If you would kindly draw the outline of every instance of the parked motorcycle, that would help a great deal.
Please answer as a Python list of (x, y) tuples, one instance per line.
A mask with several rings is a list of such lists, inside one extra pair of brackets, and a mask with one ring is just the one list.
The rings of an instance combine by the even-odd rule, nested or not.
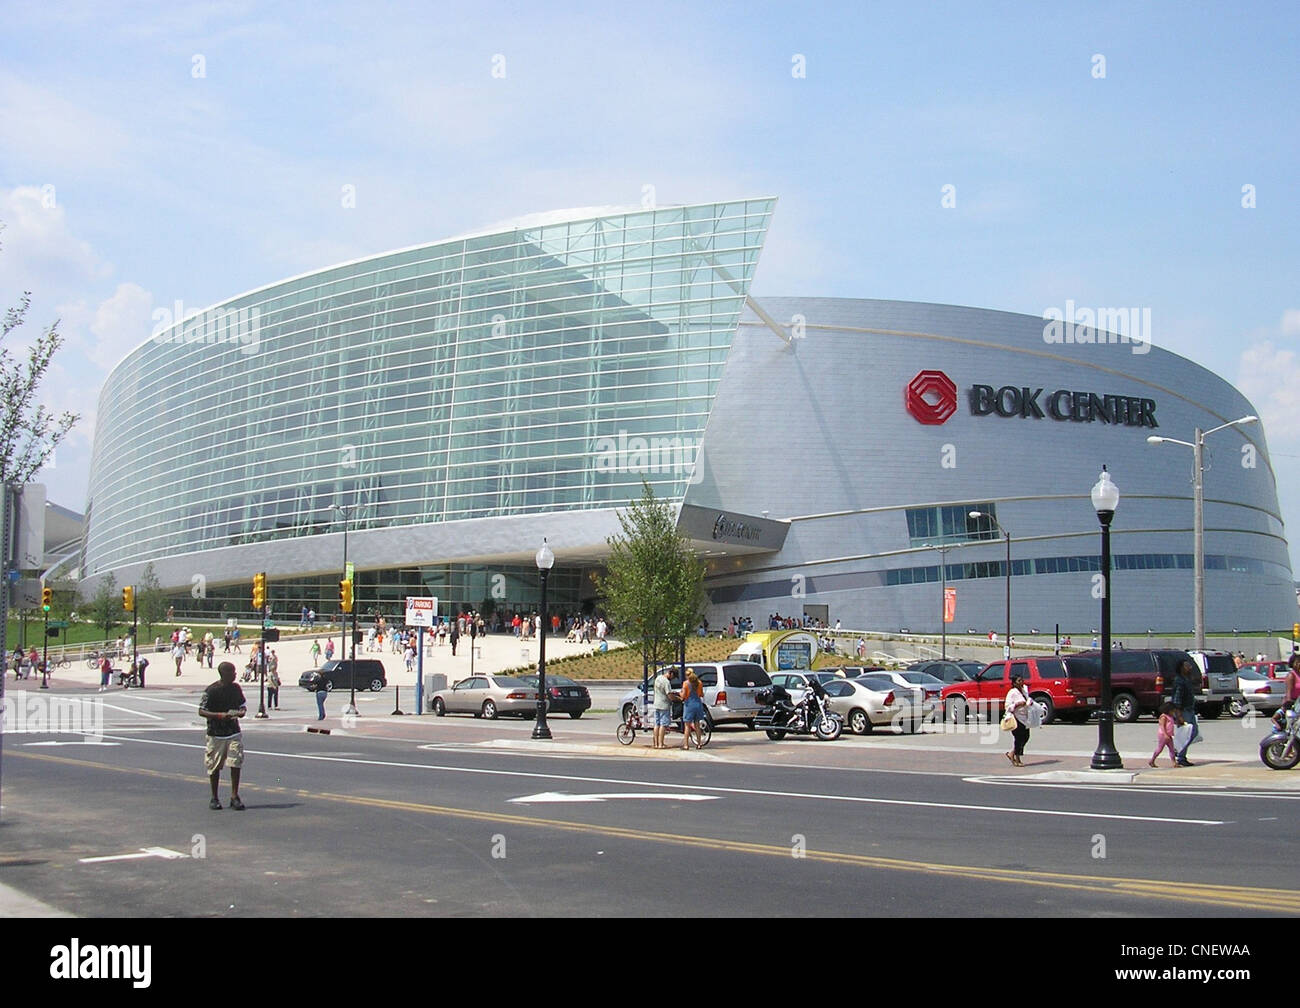
[(777, 684), (756, 692), (755, 699), (764, 707), (754, 722), (756, 728), (763, 729), (771, 740), (781, 740), (786, 734), (799, 735), (815, 735), (819, 740), (833, 741), (842, 734), (843, 724), (841, 717), (829, 709), (827, 695), (819, 683), (811, 679), (799, 704), (791, 704), (789, 692)]
[(1297, 736), (1300, 731), (1300, 716), (1295, 709), (1283, 709), (1279, 714), (1281, 725), (1276, 721), (1272, 722), (1273, 730), (1260, 742), (1260, 758), (1268, 768), (1278, 770), (1287, 770), (1295, 768), (1300, 762), (1300, 740)]

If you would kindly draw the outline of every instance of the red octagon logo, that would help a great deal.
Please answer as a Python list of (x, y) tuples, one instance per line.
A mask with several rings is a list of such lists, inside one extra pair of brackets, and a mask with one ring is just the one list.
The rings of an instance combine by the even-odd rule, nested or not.
[(916, 375), (907, 386), (905, 392), (905, 404), (907, 409), (920, 423), (928, 425), (941, 425), (955, 412), (957, 404), (957, 387), (943, 371), (933, 370), (923, 370)]

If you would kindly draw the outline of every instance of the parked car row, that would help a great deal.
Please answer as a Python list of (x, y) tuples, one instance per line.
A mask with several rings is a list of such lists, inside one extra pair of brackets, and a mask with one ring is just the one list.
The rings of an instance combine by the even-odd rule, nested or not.
[[(782, 686), (797, 704), (813, 678), (826, 690), (831, 708), (856, 735), (892, 724), (914, 733), (927, 721), (963, 722), (976, 713), (998, 718), (1013, 677), (1023, 675), (1030, 698), (1046, 708), (1045, 724), (1055, 720), (1081, 723), (1096, 713), (1100, 704), (1101, 652), (1090, 651), (1067, 655), (1028, 656), (986, 664), (940, 660), (917, 662), (900, 671), (874, 666), (843, 666), (812, 671), (783, 671), (769, 675), (756, 663), (736, 660), (688, 663), (704, 689), (705, 713), (710, 725), (739, 723), (751, 728), (763, 708), (755, 696), (768, 685)], [(1112, 714), (1117, 722), (1131, 722), (1144, 713), (1154, 714), (1170, 695), (1177, 666), (1190, 657), (1203, 672), (1199, 713), (1214, 719), (1226, 709), (1234, 716), (1243, 716), (1252, 709), (1270, 715), (1283, 704), (1285, 683), (1269, 675), (1279, 663), (1249, 663), (1238, 669), (1226, 652), (1188, 652), (1175, 649), (1111, 651)], [(462, 713), (490, 719), (505, 715), (531, 717), (536, 715), (539, 680), (537, 674), (511, 676), (475, 675), (433, 694), (429, 701), (434, 714)], [(303, 674), (298, 682), (306, 689), (381, 689), (387, 685), (383, 664), (376, 660), (333, 660)], [(592, 705), (589, 689), (567, 676), (548, 674), (546, 710), (579, 719)], [(634, 709), (650, 707), (653, 695), (647, 686), (634, 688), (619, 699), (619, 715), (624, 721)], [(669, 665), (671, 689), (681, 689), (681, 669)]]

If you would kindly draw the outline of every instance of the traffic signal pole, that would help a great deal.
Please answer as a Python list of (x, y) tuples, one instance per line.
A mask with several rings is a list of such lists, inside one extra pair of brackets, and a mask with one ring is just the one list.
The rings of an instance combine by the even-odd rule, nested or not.
[(48, 689), (48, 630), (51, 590), (43, 587), (43, 632), (44, 636), (43, 645), (42, 676), (41, 689)]
[(261, 719), (268, 719), (265, 707), (265, 683), (267, 660), (267, 645), (266, 634), (269, 603), (266, 587), (266, 573), (260, 572), (253, 577), (253, 596), (254, 608), (259, 613), (260, 624), (258, 654), (259, 709), (255, 717)]

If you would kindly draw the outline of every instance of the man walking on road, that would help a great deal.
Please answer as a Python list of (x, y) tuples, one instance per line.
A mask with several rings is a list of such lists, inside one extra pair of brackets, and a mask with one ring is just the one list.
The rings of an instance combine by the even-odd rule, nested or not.
[(236, 682), (236, 666), (230, 662), (221, 662), (218, 668), (220, 679), (205, 688), (198, 712), (207, 722), (207, 737), (204, 760), (211, 787), (210, 809), (219, 810), (223, 808), (218, 796), (219, 780), (222, 767), (229, 761), (231, 781), (230, 808), (243, 811), (244, 807), (238, 793), (243, 759), (242, 734), (239, 721), (247, 712), (244, 694)]

